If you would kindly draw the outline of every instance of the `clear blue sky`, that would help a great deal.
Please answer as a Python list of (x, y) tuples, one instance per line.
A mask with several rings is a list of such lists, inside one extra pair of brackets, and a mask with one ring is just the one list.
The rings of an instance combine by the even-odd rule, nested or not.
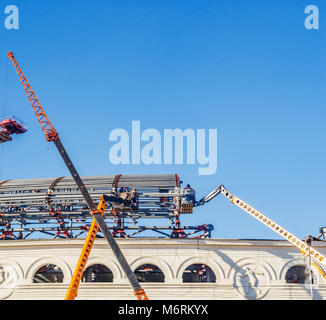
[[(325, 200), (325, 159), (326, 45), (325, 20), (326, 4), (322, 0), (224, 1), (171, 1), (94, 1), (6, 0), (0, 2), (0, 98), (1, 114), (9, 115), (13, 114), (29, 125), (29, 131), (24, 135), (14, 137), (13, 141), (0, 146), (2, 160), (1, 179), (12, 179), (62, 176), (68, 173), (53, 144), (47, 143), (12, 65), (6, 74), (8, 62), (7, 51), (12, 50), (41, 102), (59, 133), (62, 141), (81, 175), (97, 175), (139, 173), (178, 173), (185, 183), (191, 183), (196, 190), (199, 198), (221, 184), (292, 232), (303, 238), (307, 234), (317, 235), (320, 226), (326, 225)], [(198, 165), (134, 165), (114, 166), (109, 161), (109, 133), (116, 128), (131, 129), (131, 120), (140, 120), (142, 129), (186, 128), (216, 128), (218, 132), (218, 167), (215, 176), (198, 176)], [(192, 215), (183, 218), (183, 223), (190, 225), (209, 223), (215, 225), (214, 238), (279, 238), (278, 236), (221, 197), (200, 208)], [(21, 24), (19, 30), (6, 30), (3, 25), (5, 17), (4, 8), (10, 4), (18, 5)], [(318, 5), (320, 15), (319, 30), (307, 30), (304, 26), (305, 15), (304, 8), (310, 4)]]

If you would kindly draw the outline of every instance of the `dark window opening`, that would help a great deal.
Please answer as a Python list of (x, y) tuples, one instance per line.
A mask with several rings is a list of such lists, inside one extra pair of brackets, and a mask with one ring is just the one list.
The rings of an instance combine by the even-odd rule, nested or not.
[[(298, 265), (291, 267), (287, 272), (285, 276), (286, 283), (294, 283), (303, 284), (309, 282), (310, 282), (309, 269), (309, 268), (303, 265)], [(312, 274), (312, 282), (313, 284), (316, 283), (316, 279), (315, 276), (311, 270)]]
[(216, 277), (214, 273), (211, 269), (211, 268), (206, 265), (202, 264), (193, 264), (186, 269), (183, 274), (183, 282), (216, 282)]
[(63, 281), (64, 276), (62, 270), (57, 266), (52, 264), (48, 264), (39, 268), (37, 272), (35, 274), (33, 278), (33, 283), (62, 283)]
[(84, 272), (82, 278), (82, 282), (113, 282), (113, 274), (111, 270), (105, 266), (101, 264), (96, 264), (89, 266)]
[(164, 278), (165, 280), (164, 274), (161, 270), (161, 269), (154, 265), (150, 264), (146, 264), (137, 268), (134, 273), (136, 277), (139, 282), (164, 282)]

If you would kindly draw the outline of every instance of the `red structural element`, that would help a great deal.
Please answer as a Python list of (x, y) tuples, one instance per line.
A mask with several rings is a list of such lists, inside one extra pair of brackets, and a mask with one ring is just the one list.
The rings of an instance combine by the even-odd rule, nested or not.
[(11, 135), (14, 134), (21, 134), (26, 132), (27, 130), (27, 126), (22, 122), (14, 116), (4, 118), (0, 119), (0, 143), (12, 140)]
[(9, 134), (14, 134), (12, 133), (19, 134), (26, 133), (27, 129), (26, 125), (19, 120), (15, 117), (14, 116), (10, 116), (10, 117), (4, 119), (0, 119), (0, 124), (1, 128), (6, 130)]
[(10, 141), (12, 140), (11, 136), (6, 133), (6, 132), (0, 130), (0, 143), (1, 143), (5, 142)]
[(29, 100), (32, 106), (40, 124), (45, 135), (47, 141), (55, 141), (59, 139), (58, 135), (55, 129), (46, 114), (30, 85), (18, 64), (12, 52), (8, 51), (8, 56), (12, 62), (14, 66), (22, 84)]

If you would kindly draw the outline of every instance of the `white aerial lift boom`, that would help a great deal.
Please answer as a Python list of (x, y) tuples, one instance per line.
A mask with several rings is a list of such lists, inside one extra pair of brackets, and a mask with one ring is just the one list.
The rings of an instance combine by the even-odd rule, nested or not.
[(312, 248), (312, 242), (314, 238), (309, 235), (306, 236), (304, 241), (300, 240), (298, 237), (291, 233), (281, 226), (270, 219), (265, 215), (242, 200), (238, 197), (234, 195), (226, 189), (223, 185), (219, 185), (219, 186), (206, 196), (202, 198), (202, 199), (195, 203), (195, 206), (203, 205), (210, 201), (218, 195), (220, 194), (222, 195), (231, 201), (231, 203), (237, 206), (250, 215), (281, 236), (295, 246), (301, 251), (303, 255), (311, 257), (314, 261), (312, 263), (313, 265), (326, 280), (326, 274), (318, 264), (322, 264), (325, 268), (326, 264), (326, 257), (314, 248)]

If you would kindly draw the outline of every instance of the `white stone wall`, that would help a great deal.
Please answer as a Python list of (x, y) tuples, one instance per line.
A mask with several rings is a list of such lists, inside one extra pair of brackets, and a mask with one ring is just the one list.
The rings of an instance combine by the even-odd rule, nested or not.
[[(311, 289), (309, 285), (299, 284), (286, 284), (285, 275), (288, 269), (295, 265), (307, 264), (307, 259), (294, 247), (285, 241), (220, 239), (132, 239), (116, 239), (133, 271), (141, 265), (148, 263), (158, 266), (163, 272), (165, 276), (165, 283), (141, 283), (150, 299), (178, 300), (191, 299), (278, 299), (311, 299)], [(0, 299), (64, 299), (67, 290), (84, 242), (80, 239), (52, 239), (50, 240), (34, 240), (0, 241), (0, 265), (2, 273), (6, 274), (8, 278), (0, 278)], [(114, 278), (113, 283), (81, 283), (77, 299), (136, 299), (132, 289), (110, 248), (105, 239), (96, 239), (87, 266), (94, 264), (104, 264), (113, 272)], [(206, 264), (214, 271), (216, 278), (216, 283), (182, 283), (182, 272), (189, 266), (196, 263)], [(63, 270), (64, 278), (63, 283), (32, 283), (33, 277), (36, 271), (45, 264), (55, 264)], [(313, 268), (317, 281), (313, 286), (313, 299), (322, 299), (326, 297), (326, 280)], [(315, 241), (314, 245), (321, 253), (326, 254), (326, 243)]]

